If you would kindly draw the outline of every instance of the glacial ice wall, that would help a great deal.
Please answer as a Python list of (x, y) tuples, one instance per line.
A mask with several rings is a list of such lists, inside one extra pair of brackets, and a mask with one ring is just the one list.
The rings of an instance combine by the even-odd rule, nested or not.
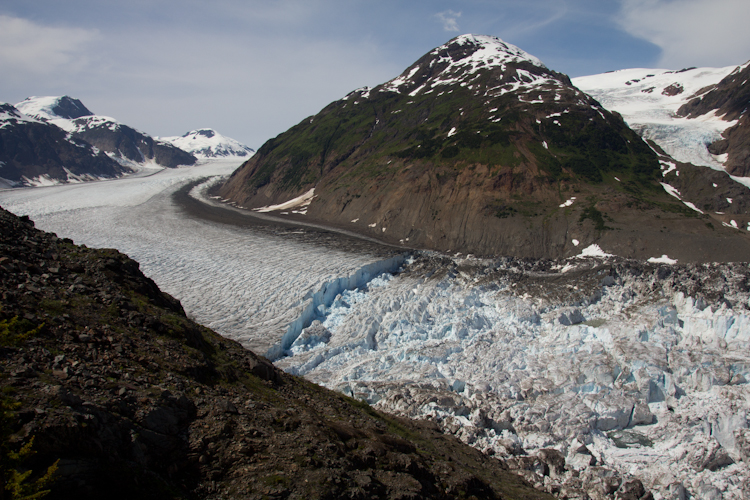
[(264, 355), (273, 361), (279, 359), (292, 345), (296, 341), (303, 329), (309, 327), (316, 318), (326, 317), (328, 307), (332, 305), (336, 297), (344, 293), (364, 287), (377, 276), (384, 273), (395, 273), (406, 260), (406, 254), (401, 254), (365, 265), (349, 276), (336, 278), (322, 284), (316, 291), (311, 290), (302, 298), (305, 304), (299, 316), (291, 322), (281, 338), (280, 342), (272, 346)]

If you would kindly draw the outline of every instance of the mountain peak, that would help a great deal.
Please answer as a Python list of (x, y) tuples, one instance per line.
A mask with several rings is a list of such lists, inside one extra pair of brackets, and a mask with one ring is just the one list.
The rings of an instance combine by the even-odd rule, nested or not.
[(465, 34), (457, 37), (430, 52), (430, 54), (439, 54), (445, 50), (449, 51), (454, 55), (458, 53), (465, 53), (462, 58), (464, 63), (483, 63), (489, 65), (496, 65), (509, 62), (521, 62), (526, 61), (543, 68), (547, 68), (540, 60), (516, 46), (505, 42), (496, 36)]
[[(633, 193), (659, 193), (656, 181), (660, 166), (656, 155), (620, 118), (607, 112), (593, 99), (574, 87), (567, 76), (545, 67), (539, 60), (493, 36), (462, 35), (426, 53), (396, 78), (374, 88), (362, 88), (333, 103), (314, 116), (268, 142), (218, 192), (222, 197), (249, 208), (281, 205), (315, 188), (315, 197), (305, 218), (344, 226), (398, 244), (487, 255), (564, 256), (580, 250), (564, 235), (573, 227), (593, 243), (597, 229), (587, 224), (588, 208), (606, 195), (613, 205)], [(566, 209), (578, 199), (575, 211)]]
[(381, 86), (379, 90), (401, 93), (407, 92), (411, 96), (421, 92), (428, 92), (439, 86), (454, 85), (469, 86), (483, 73), (490, 72), (508, 83), (514, 82), (522, 84), (549, 80), (550, 72), (540, 60), (517, 47), (493, 36), (465, 34), (457, 37), (427, 53), (399, 76)]
[(66, 95), (62, 96), (43, 96), (39, 97), (35, 96), (29, 97), (15, 106), (25, 114), (47, 121), (61, 118), (70, 120), (86, 116), (90, 116), (94, 114), (85, 107), (79, 99), (73, 98)]
[(181, 137), (188, 137), (192, 135), (197, 135), (202, 136), (208, 138), (213, 138), (216, 134), (216, 132), (212, 129), (197, 129), (199, 130), (192, 131), (185, 134)]

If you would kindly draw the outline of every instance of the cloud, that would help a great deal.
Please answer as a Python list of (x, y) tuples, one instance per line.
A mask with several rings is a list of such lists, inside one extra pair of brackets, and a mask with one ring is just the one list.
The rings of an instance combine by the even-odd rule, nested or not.
[(461, 12), (455, 12), (451, 10), (447, 10), (442, 12), (435, 14), (435, 16), (443, 25), (444, 31), (455, 32), (459, 31), (457, 20), (461, 16)]
[(747, 28), (747, 0), (623, 0), (618, 20), (623, 29), (632, 35), (646, 40), (662, 48), (662, 55), (658, 63), (662, 66), (675, 69), (688, 66), (722, 66), (745, 63), (750, 57), (750, 32)]
[(62, 70), (68, 71), (79, 69), (88, 61), (83, 55), (83, 50), (100, 36), (98, 31), (76, 28), (54, 27), (40, 25), (24, 19), (0, 14), (0, 68), (4, 78), (10, 78), (26, 76), (39, 76), (55, 74)]

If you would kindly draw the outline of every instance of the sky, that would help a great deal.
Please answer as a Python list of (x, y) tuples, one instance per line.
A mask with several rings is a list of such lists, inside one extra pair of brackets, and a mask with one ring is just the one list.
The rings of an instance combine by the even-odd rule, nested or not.
[(198, 128), (211, 128), (255, 148), (358, 87), (378, 85), (398, 75), (424, 54), (462, 33), (494, 35), (538, 57), (550, 68), (574, 77), (633, 67), (680, 69), (691, 66), (719, 67), (742, 64), (750, 59), (750, 1), (746, 0), (397, 0), (180, 0), (4, 0), (0, 5), (0, 101), (14, 104), (31, 95), (69, 95), (79, 99), (96, 114), (109, 116), (154, 136), (177, 136)]

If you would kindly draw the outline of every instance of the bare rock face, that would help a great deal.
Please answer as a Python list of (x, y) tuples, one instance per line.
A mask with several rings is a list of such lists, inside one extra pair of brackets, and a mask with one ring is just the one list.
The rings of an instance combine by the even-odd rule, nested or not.
[(57, 116), (67, 119), (75, 119), (80, 117), (94, 115), (79, 99), (72, 98), (68, 96), (62, 96), (50, 110)]

